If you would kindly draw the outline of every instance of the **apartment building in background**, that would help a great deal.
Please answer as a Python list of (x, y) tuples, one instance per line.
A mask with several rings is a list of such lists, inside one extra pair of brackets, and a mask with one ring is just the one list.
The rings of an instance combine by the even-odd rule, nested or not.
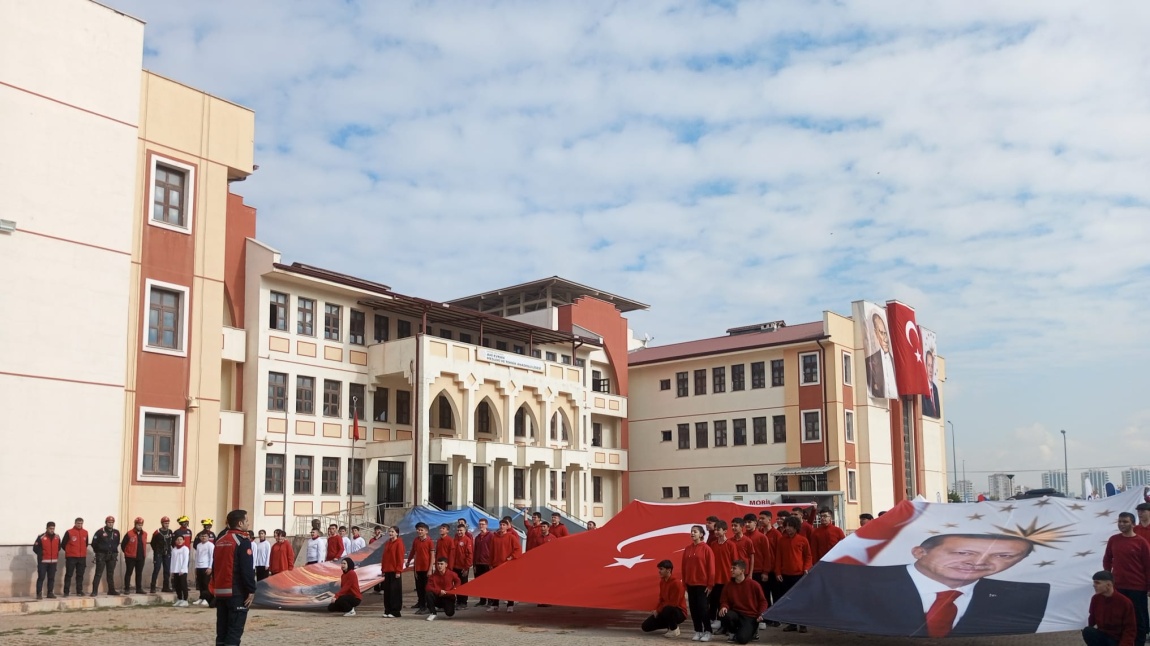
[[(752, 504), (779, 502), (813, 502), (833, 508), (843, 527), (856, 527), (859, 513), (877, 513), (891, 508), (896, 502), (922, 494), (930, 500), (944, 500), (948, 489), (944, 433), (941, 420), (922, 416), (918, 395), (889, 400), (868, 397), (862, 339), (852, 318), (826, 311), (820, 321), (791, 325), (778, 321), (730, 329), (725, 336), (636, 350), (630, 354), (630, 476), (632, 496), (642, 500), (680, 502), (720, 495)], [(939, 374), (945, 382), (945, 361), (938, 359)]]
[(1132, 487), (1145, 486), (1150, 486), (1150, 469), (1142, 468), (1130, 468), (1122, 471), (1122, 485), (1124, 489), (1128, 489)]
[(988, 497), (994, 500), (1005, 500), (1014, 495), (1013, 484), (1013, 476), (1005, 473), (995, 473), (988, 476)]
[[(225, 380), (234, 367), (221, 353), (228, 307), (227, 244), (254, 234), (254, 214), (228, 186), (253, 172), (253, 112), (143, 70), (143, 22), (89, 0), (15, 0), (0, 7), (0, 110), (5, 136), (0, 155), (0, 267), (9, 278), (0, 287), (0, 301), (12, 315), (0, 331), (0, 438), (7, 449), (0, 458), (0, 485), (15, 492), (34, 482), (60, 483), (58, 494), (10, 497), (5, 508), (16, 521), (0, 529), (0, 596), (27, 596), (33, 588), (36, 569), (29, 542), (51, 519), (62, 532), (79, 515), (93, 532), (109, 514), (124, 528), (138, 515), (154, 530), (162, 515), (218, 515), (232, 486), (231, 448), (220, 449), (220, 406), (234, 395)], [(61, 302), (78, 300), (83, 322), (62, 313)]]
[(1041, 479), (1042, 483), (1042, 488), (1048, 488), (1057, 490), (1068, 496), (1071, 495), (1067, 483), (1066, 472), (1062, 470), (1050, 470), (1042, 473)]

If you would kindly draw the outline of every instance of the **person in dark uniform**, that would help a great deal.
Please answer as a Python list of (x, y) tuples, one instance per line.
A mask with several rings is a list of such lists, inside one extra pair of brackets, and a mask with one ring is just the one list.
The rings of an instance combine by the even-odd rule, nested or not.
[(91, 593), (92, 598), (97, 596), (101, 576), (106, 570), (107, 576), (107, 593), (113, 597), (119, 594), (115, 588), (115, 571), (121, 539), (119, 530), (114, 528), (115, 518), (109, 515), (105, 520), (105, 526), (96, 531), (92, 538), (92, 546), (94, 554), (94, 574)]
[[(164, 516), (161, 520), (161, 527), (153, 532), (150, 542), (153, 555), (153, 567), (150, 588), (150, 593), (156, 593), (156, 585), (159, 572), (163, 570), (162, 592), (171, 592), (170, 577), (170, 566), (171, 552), (174, 541), (174, 533), (169, 527), (171, 518)], [(185, 543), (189, 540), (185, 537)]]
[(252, 547), (247, 531), (247, 512), (243, 510), (232, 510), (226, 517), (227, 529), (215, 542), (211, 583), (211, 592), (215, 598), (217, 615), (215, 643), (219, 646), (239, 646), (244, 632), (248, 613), (256, 590), (256, 583)]
[(135, 593), (143, 595), (142, 580), (143, 569), (146, 558), (147, 544), (147, 532), (143, 529), (144, 520), (141, 516), (134, 519), (134, 527), (126, 532), (120, 545), (125, 557), (125, 567), (124, 590), (125, 594), (131, 594), (130, 583), (134, 572), (136, 583)]

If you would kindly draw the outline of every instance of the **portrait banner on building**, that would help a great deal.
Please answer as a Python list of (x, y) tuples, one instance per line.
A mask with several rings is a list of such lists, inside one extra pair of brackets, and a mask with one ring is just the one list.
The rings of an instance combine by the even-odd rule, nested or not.
[(926, 417), (937, 419), (941, 418), (941, 402), (939, 396), (937, 359), (938, 355), (936, 335), (932, 330), (919, 326), (919, 331), (921, 335), (925, 366), (929, 387), (929, 395), (922, 396), (922, 414)]
[(899, 395), (929, 395), (929, 385), (927, 378), (921, 333), (918, 327), (914, 309), (897, 301), (888, 301), (886, 311), (889, 324), (890, 343), (894, 360), (896, 381)]
[(862, 336), (868, 392), (873, 399), (897, 399), (899, 395), (895, 374), (893, 357), (886, 311), (884, 307), (870, 302), (857, 301), (852, 304), (852, 312), (858, 334)]
[(1101, 569), (1106, 540), (1117, 532), (1118, 513), (1133, 510), (1144, 498), (1143, 487), (1117, 496), (1097, 501), (1057, 498), (959, 504), (906, 502), (844, 539), (767, 612), (767, 619), (849, 632), (916, 637), (988, 636), (1077, 630), (1085, 626), (1092, 592), (1092, 575)]

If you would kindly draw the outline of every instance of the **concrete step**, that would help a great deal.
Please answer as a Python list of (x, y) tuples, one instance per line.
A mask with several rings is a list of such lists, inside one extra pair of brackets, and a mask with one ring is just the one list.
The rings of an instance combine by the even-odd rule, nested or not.
[(74, 610), (160, 604), (171, 604), (175, 599), (175, 593), (156, 593), (154, 594), (135, 594), (115, 596), (100, 595), (96, 597), (82, 596), (59, 597), (55, 599), (0, 599), (0, 616)]

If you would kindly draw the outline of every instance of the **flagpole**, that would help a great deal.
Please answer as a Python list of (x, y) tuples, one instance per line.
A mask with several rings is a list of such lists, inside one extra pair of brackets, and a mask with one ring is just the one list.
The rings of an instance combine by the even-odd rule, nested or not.
[(352, 396), (352, 412), (353, 424), (351, 436), (351, 448), (348, 469), (348, 489), (349, 497), (348, 516), (349, 536), (352, 522), (353, 490), (354, 478), (353, 474), (355, 445), (359, 433), (358, 422), (358, 397)]

